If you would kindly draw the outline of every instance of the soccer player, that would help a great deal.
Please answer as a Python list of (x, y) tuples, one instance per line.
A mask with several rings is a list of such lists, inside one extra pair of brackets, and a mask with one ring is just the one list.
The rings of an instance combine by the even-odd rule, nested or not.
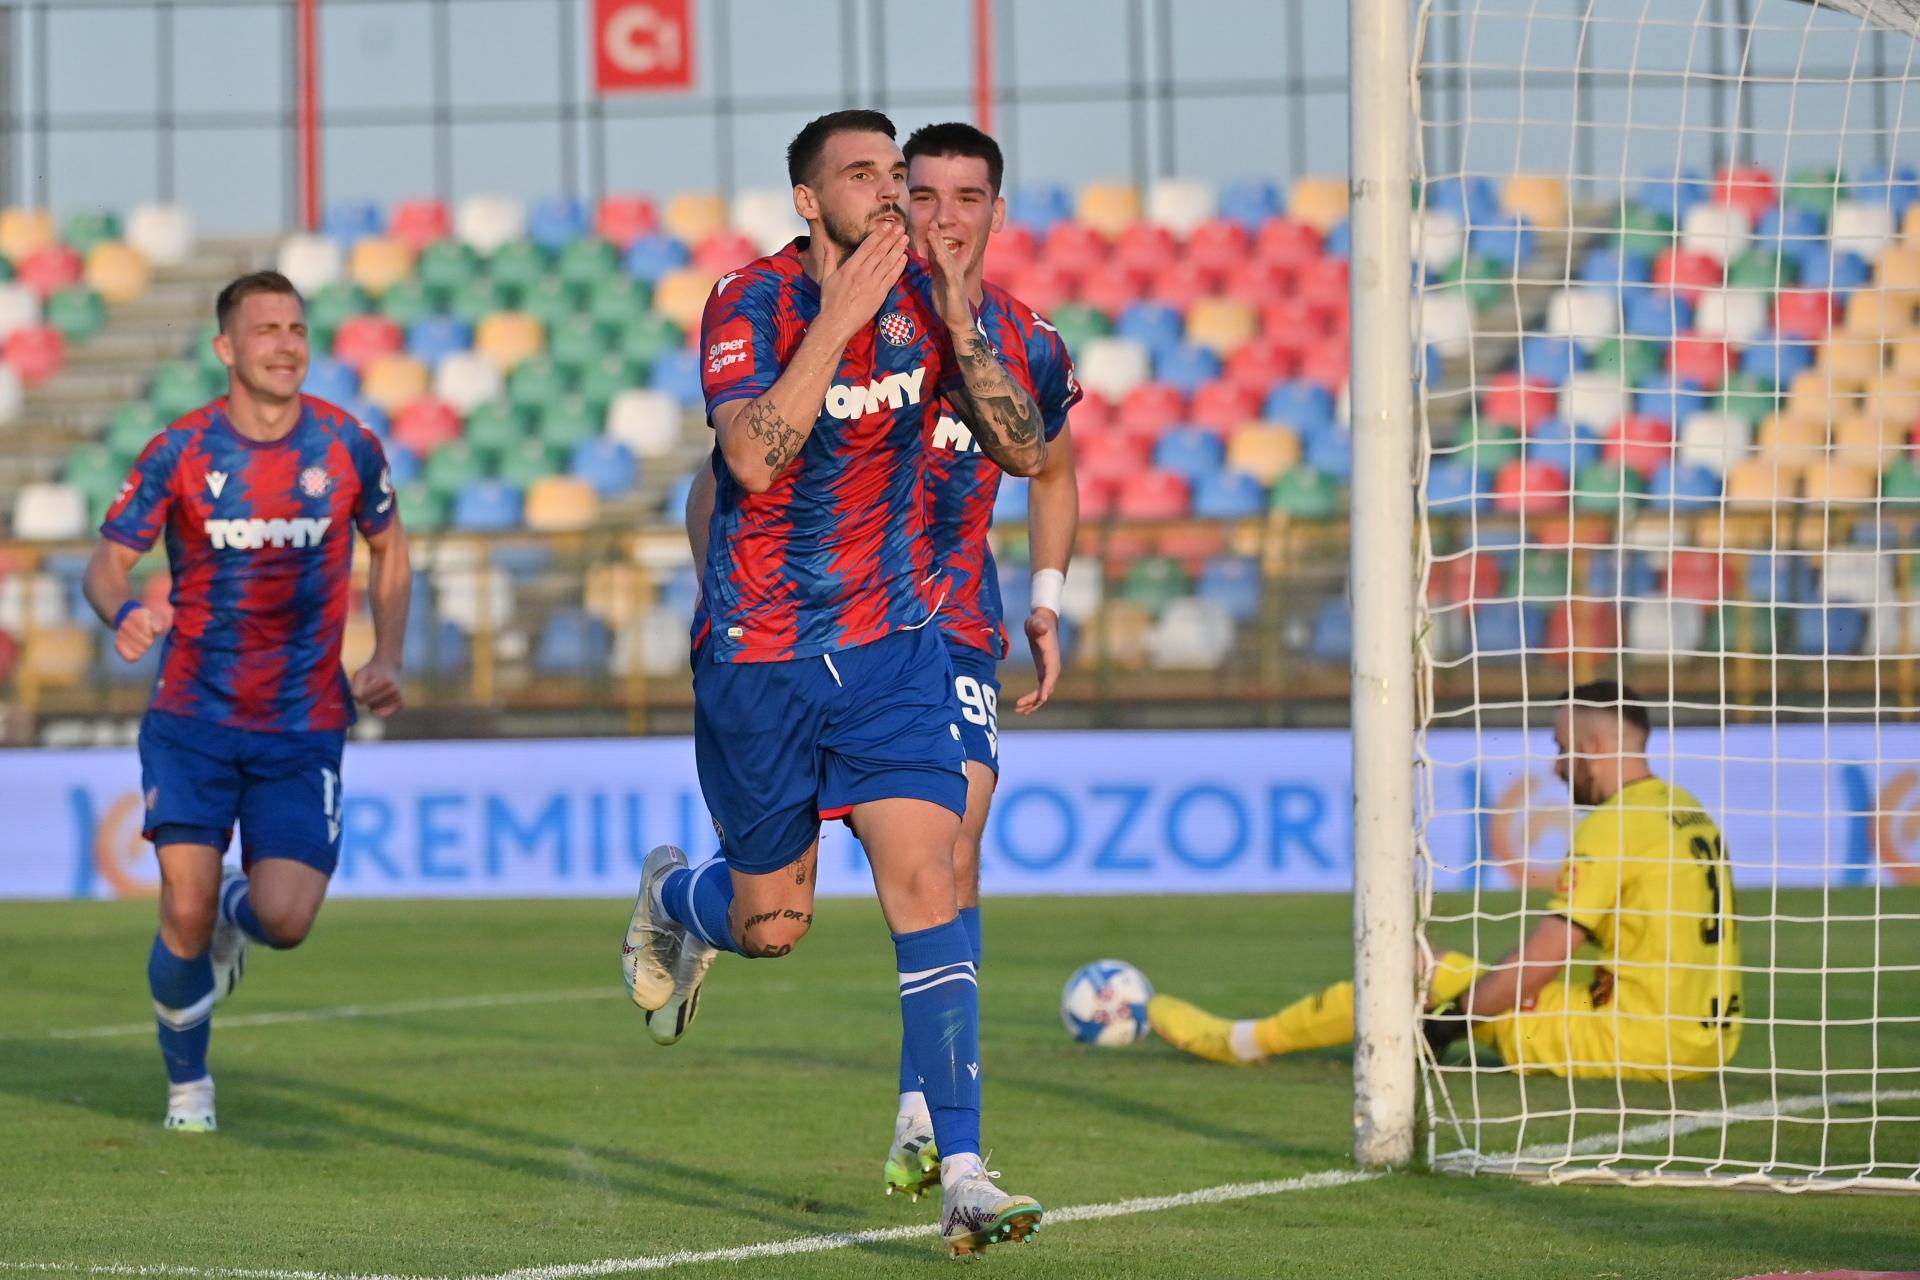
[[(202, 1132), (216, 1129), (214, 1086), (207, 1067), (211, 1009), (240, 978), (248, 938), (279, 950), (299, 945), (312, 926), (335, 866), (341, 835), (341, 751), (356, 699), (384, 719), (402, 707), (401, 658), (410, 589), (408, 552), (381, 443), (342, 410), (299, 393), (309, 362), (303, 301), (284, 275), (261, 271), (233, 280), (217, 298), (214, 348), (230, 373), (228, 394), (178, 420), (148, 443), (106, 518), (83, 583), (89, 603), (115, 634), (115, 652), (131, 663), (161, 642), (160, 673), (139, 736), (146, 837), (155, 844), (160, 871), (160, 925), (150, 953), (148, 976), (169, 1087), (166, 1128)], [(340, 666), (355, 526), (368, 539), (375, 645), (373, 658), (348, 680)], [(130, 590), (131, 569), (163, 534), (171, 571), (170, 603), (146, 605)], [(238, 821), (245, 872), (222, 877), (222, 858)]]
[[(1029, 715), (1047, 703), (1059, 675), (1059, 602), (1077, 530), (1078, 504), (1067, 412), (1081, 397), (1069, 354), (1057, 330), (1002, 288), (983, 279), (987, 245), (1004, 224), (1003, 155), (994, 138), (966, 123), (922, 126), (902, 149), (908, 163), (908, 210), (913, 247), (925, 257), (934, 238), (961, 263), (978, 322), (1014, 379), (1036, 400), (1049, 444), (1045, 466), (1032, 478), (1028, 505), (1033, 594), (1025, 628), (1038, 683), (1014, 708)], [(953, 673), (968, 779), (967, 805), (953, 853), (956, 898), (977, 967), (984, 953), (980, 906), (980, 845), (998, 775), (998, 663), (1008, 652), (998, 575), (987, 537), (1002, 472), (980, 451), (962, 407), (943, 401), (929, 435), (927, 477), (934, 562), (946, 575), (948, 595), (938, 618)], [(904, 1191), (916, 1199), (938, 1183), (939, 1155), (926, 1102), (908, 1047), (903, 1041), (895, 1128), (882, 1175), (887, 1192)]]
[[(1652, 774), (1645, 757), (1651, 724), (1638, 694), (1610, 680), (1577, 686), (1555, 716), (1556, 772), (1588, 814), (1579, 824), (1548, 910), (1519, 949), (1488, 970), (1458, 952), (1442, 956), (1433, 971), (1426, 1038), (1437, 1054), (1468, 1033), (1520, 1071), (1592, 1078), (1682, 1080), (1717, 1071), (1733, 1059), (1741, 1033), (1741, 977), (1730, 868), (1719, 829), (1692, 794)], [(1213, 1062), (1246, 1063), (1277, 1054), (1350, 1042), (1353, 1034), (1353, 984), (1341, 983), (1258, 1021), (1228, 1022), (1169, 996), (1156, 996), (1148, 1007), (1152, 1026), (1168, 1042)], [(1577, 949), (1588, 943), (1599, 951), (1592, 980), (1578, 985), (1563, 972)]]
[(698, 772), (724, 855), (693, 871), (676, 848), (650, 853), (622, 955), (626, 982), (655, 1039), (670, 1044), (686, 1030), (715, 949), (763, 958), (788, 954), (810, 926), (820, 821), (845, 816), (866, 849), (895, 948), (904, 1031), (924, 1086), (942, 1155), (943, 1237), (956, 1254), (1029, 1235), (1042, 1215), (1037, 1201), (999, 1191), (981, 1162), (978, 994), (970, 943), (955, 904), (951, 853), (965, 808), (966, 780), (947, 657), (932, 622), (946, 592), (926, 532), (923, 464), (936, 394), (956, 395), (989, 457), (1019, 475), (1040, 471), (1048, 453), (1038, 411), (976, 329), (960, 264), (936, 243), (931, 266), (908, 255), (904, 162), (890, 120), (875, 111), (839, 111), (809, 122), (788, 148), (788, 171), (808, 236), (719, 280), (708, 303), (701, 340), (708, 415), (716, 434), (715, 501), (695, 629), (695, 744)]

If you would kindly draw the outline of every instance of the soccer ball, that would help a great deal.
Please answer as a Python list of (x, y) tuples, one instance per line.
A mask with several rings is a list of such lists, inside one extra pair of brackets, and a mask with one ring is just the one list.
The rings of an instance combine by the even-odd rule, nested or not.
[(1064, 987), (1061, 1000), (1061, 1018), (1068, 1032), (1080, 1043), (1109, 1047), (1123, 1046), (1141, 1039), (1148, 1031), (1147, 1006), (1154, 990), (1142, 972), (1122, 960), (1102, 959), (1084, 965), (1072, 975)]

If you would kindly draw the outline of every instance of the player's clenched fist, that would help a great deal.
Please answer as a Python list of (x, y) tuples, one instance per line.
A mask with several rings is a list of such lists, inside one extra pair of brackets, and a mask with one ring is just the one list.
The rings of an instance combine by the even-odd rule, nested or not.
[(115, 651), (121, 659), (131, 663), (143, 656), (158, 638), (165, 634), (172, 626), (173, 610), (169, 604), (161, 602), (131, 610), (118, 628), (115, 637)]
[(388, 718), (404, 707), (398, 669), (393, 664), (375, 659), (356, 671), (349, 682), (353, 697), (379, 718)]
[(849, 337), (873, 319), (905, 269), (908, 243), (906, 233), (897, 227), (881, 226), (866, 236), (855, 250), (822, 280), (820, 319)]

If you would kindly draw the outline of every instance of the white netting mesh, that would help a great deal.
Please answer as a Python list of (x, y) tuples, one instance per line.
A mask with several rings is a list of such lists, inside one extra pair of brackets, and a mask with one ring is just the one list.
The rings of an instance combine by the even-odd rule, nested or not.
[[(1650, 704), (1653, 772), (1691, 791), (1725, 840), (1656, 870), (1661, 899), (1713, 901), (1671, 928), (1726, 941), (1685, 951), (1668, 976), (1641, 973), (1645, 1009), (1570, 998), (1556, 1034), (1595, 1078), (1513, 1071), (1494, 1044), (1425, 1064), (1429, 1159), (1442, 1168), (1548, 1176), (1920, 1189), (1920, 591), (1920, 212), (1916, 13), (1912, 0), (1432, 0), (1419, 8), (1415, 325), (1427, 352), (1422, 381), (1421, 849), (1423, 934), (1431, 948), (1499, 962), (1538, 924), (1580, 817), (1554, 770), (1553, 720), (1574, 682), (1625, 679)], [(1687, 970), (1741, 988), (1743, 1029), (1730, 1063), (1685, 1080), (1619, 1079), (1619, 1065), (1665, 1073), (1725, 1010), (1684, 1008)], [(1575, 962), (1569, 992), (1626, 963), (1619, 944)], [(1613, 1061), (1592, 1061), (1591, 1025), (1614, 1027)], [(1616, 923), (1643, 907), (1624, 889)]]

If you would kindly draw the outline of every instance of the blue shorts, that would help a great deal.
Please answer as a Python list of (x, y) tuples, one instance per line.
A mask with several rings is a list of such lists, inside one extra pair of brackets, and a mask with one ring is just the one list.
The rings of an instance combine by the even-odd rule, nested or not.
[(953, 688), (957, 706), (963, 747), (968, 761), (978, 761), (998, 773), (997, 746), (997, 705), (1001, 687), (997, 676), (998, 660), (985, 650), (948, 641), (946, 645), (954, 674)]
[(729, 866), (747, 875), (775, 872), (799, 858), (817, 838), (820, 820), (846, 816), (855, 804), (884, 799), (916, 797), (964, 815), (968, 784), (946, 648), (934, 628), (923, 627), (826, 655), (767, 663), (721, 663), (704, 650), (695, 668), (695, 751), (700, 784)]
[(204, 844), (225, 851), (239, 822), (244, 864), (264, 856), (293, 859), (331, 876), (337, 864), (342, 831), (341, 767), (345, 730), (258, 733), (150, 710), (143, 720), (138, 741), (146, 808), (143, 835), (157, 845)]

